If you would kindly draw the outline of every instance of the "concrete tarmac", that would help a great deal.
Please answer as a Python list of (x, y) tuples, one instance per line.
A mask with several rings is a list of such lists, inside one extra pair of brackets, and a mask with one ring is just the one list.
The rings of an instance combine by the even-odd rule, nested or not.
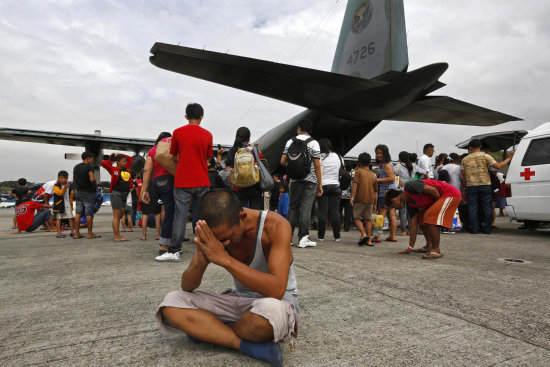
[[(398, 251), (407, 248), (408, 238), (400, 236), (398, 243), (384, 242), (374, 247), (357, 247), (358, 231), (342, 232), (342, 243), (333, 242), (331, 233), (315, 248), (293, 248), (300, 295), (301, 316), (299, 333), (294, 350), (281, 343), (285, 366), (550, 366), (550, 231), (529, 232), (520, 230), (506, 218), (498, 218), (498, 229), (491, 235), (461, 233), (442, 236), (443, 259), (423, 260), (420, 254), (398, 255)], [(161, 333), (154, 320), (157, 306), (168, 292), (179, 288), (181, 275), (194, 251), (193, 243), (185, 243), (182, 263), (158, 263), (153, 260), (158, 248), (151, 228), (148, 241), (140, 241), (140, 229), (128, 234), (131, 242), (113, 243), (110, 210), (104, 207), (95, 219), (95, 231), (103, 238), (91, 240), (55, 239), (55, 233), (10, 234), (12, 210), (0, 210), (0, 366), (50, 365), (55, 366), (263, 366), (268, 365), (234, 351), (206, 344), (192, 344), (186, 337)], [(218, 292), (233, 285), (230, 276), (218, 266), (209, 266), (200, 290)], [(526, 260), (522, 263), (505, 263), (504, 258)], [(425, 243), (420, 237), (417, 248)]]

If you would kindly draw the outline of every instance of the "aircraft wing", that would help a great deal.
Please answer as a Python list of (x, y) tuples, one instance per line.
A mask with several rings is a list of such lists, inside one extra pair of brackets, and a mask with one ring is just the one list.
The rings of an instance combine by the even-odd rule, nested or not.
[(407, 121), (467, 125), (486, 126), (490, 126), (512, 121), (522, 120), (522, 119), (478, 106), (446, 96), (430, 96), (414, 101), (398, 112), (386, 118), (388, 120)]
[(216, 83), (313, 109), (320, 108), (340, 100), (357, 92), (386, 85), (388, 82), (365, 79), (339, 74), (256, 59), (185, 47), (156, 42), (151, 50), (150, 62), (160, 68)]
[(87, 147), (90, 146), (101, 146), (102, 149), (106, 149), (118, 151), (136, 152), (136, 153), (148, 151), (155, 143), (155, 139), (129, 138), (125, 138), (99, 135), (89, 134), (75, 134), (60, 132), (32, 130), (4, 128), (0, 128), (0, 139), (7, 140), (50, 144)]

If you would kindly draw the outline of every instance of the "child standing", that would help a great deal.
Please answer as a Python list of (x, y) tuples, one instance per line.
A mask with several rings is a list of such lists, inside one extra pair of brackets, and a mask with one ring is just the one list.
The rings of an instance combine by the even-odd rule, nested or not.
[(361, 237), (357, 245), (361, 246), (365, 245), (369, 246), (373, 246), (372, 238), (372, 214), (376, 207), (376, 203), (378, 195), (378, 184), (376, 176), (369, 168), (371, 157), (368, 153), (361, 153), (358, 157), (358, 166), (354, 176), (351, 192), (350, 203), (353, 207), (353, 213), (354, 223), (361, 233)]
[(53, 212), (56, 220), (57, 238), (65, 238), (66, 236), (62, 233), (61, 224), (62, 219), (68, 219), (70, 226), (70, 236), (74, 237), (74, 223), (72, 209), (73, 199), (74, 193), (68, 182), (68, 172), (63, 170), (58, 173), (58, 177), (57, 181), (53, 186), (54, 199), (53, 204)]
[(279, 187), (279, 191), (280, 195), (279, 199), (278, 208), (277, 212), (286, 218), (288, 213), (289, 205), (289, 196), (287, 191), (287, 185), (283, 183), (281, 183)]
[(133, 219), (132, 217), (133, 207), (133, 202), (132, 193), (134, 189), (132, 188), (129, 193), (127, 197), (124, 214), (122, 218), (122, 224), (123, 232), (133, 232), (133, 227), (132, 223)]

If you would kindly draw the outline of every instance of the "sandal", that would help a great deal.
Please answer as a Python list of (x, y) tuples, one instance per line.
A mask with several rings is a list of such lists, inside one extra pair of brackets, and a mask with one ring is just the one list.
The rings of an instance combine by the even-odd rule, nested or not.
[(368, 242), (369, 238), (368, 236), (361, 238), (358, 243), (358, 246), (362, 246), (366, 244)]
[(442, 255), (444, 254), (433, 252), (427, 252), (423, 257), (423, 259), (432, 259), (430, 260), (436, 259), (444, 256)]
[(413, 252), (414, 252), (414, 248), (410, 246), (408, 246), (408, 248), (406, 250), (398, 252), (398, 254), (405, 254), (405, 255), (410, 253)]
[(372, 242), (377, 243), (381, 243), (381, 240), (379, 239), (374, 240), (373, 238)]
[(62, 233), (58, 233), (56, 236), (56, 238), (66, 238), (66, 235)]
[(419, 249), (414, 249), (413, 251), (417, 253), (428, 253), (428, 251), (425, 246)]
[(385, 239), (385, 241), (392, 242), (398, 242), (397, 239), (392, 239), (388, 237), (388, 238)]

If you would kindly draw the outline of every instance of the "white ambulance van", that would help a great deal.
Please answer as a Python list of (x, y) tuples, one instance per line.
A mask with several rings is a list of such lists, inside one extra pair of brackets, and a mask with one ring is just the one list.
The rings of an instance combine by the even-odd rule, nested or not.
[(510, 184), (511, 196), (507, 198), (507, 205), (506, 210), (509, 217), (520, 222), (524, 222), (525, 227), (536, 228), (541, 224), (550, 223), (550, 122), (538, 126), (523, 137), (516, 148), (516, 152), (509, 166), (506, 178), (506, 183)]
[(550, 223), (550, 122), (541, 125), (530, 131), (520, 130), (499, 132), (473, 136), (467, 141), (455, 145), (462, 149), (466, 149), (470, 140), (475, 139), (481, 140), (483, 145), (489, 147), (492, 152), (513, 148), (517, 150), (507, 169), (506, 183), (510, 185), (511, 196), (506, 197), (507, 204), (506, 211), (510, 218), (523, 223), (526, 228), (535, 229), (542, 225)]

